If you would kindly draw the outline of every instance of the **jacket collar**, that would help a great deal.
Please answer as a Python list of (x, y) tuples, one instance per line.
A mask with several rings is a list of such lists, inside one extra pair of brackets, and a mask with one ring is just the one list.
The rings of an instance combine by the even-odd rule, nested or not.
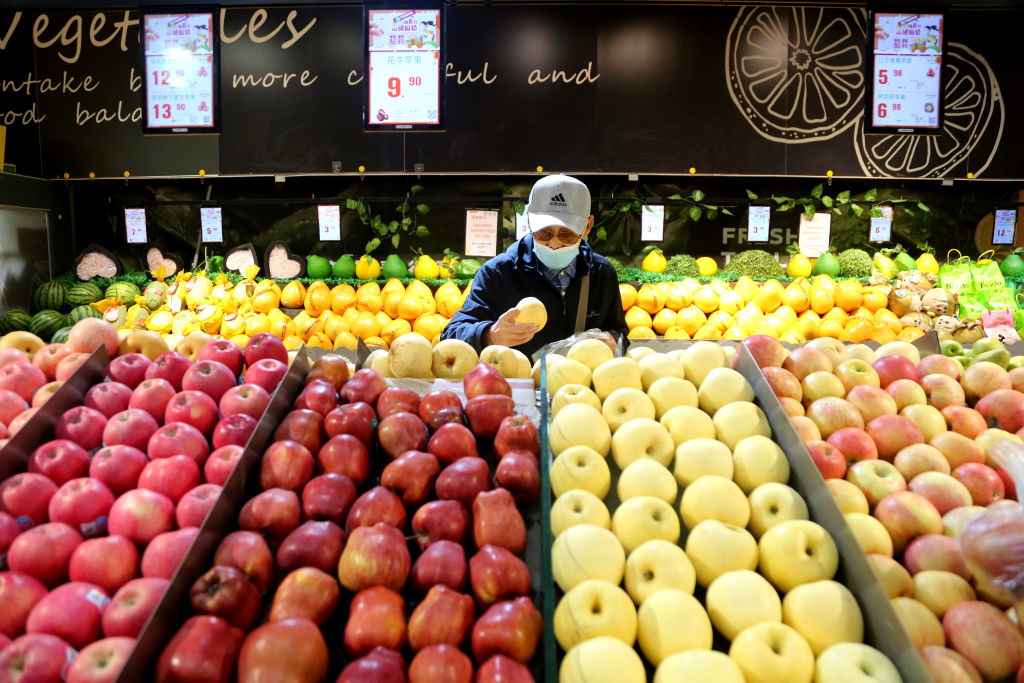
[[(533, 248), (533, 236), (528, 234), (515, 242), (507, 249), (506, 253), (513, 261), (517, 269), (533, 270), (543, 274), (540, 262), (537, 258)], [(593, 268), (593, 250), (585, 238), (580, 243), (580, 251), (577, 261), (576, 276), (589, 273)]]

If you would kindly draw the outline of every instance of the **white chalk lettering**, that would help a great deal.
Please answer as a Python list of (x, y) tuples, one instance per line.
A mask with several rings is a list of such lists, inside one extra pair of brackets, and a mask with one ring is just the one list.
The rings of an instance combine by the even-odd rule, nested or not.
[(54, 92), (62, 93), (76, 93), (80, 90), (91, 92), (100, 86), (100, 81), (95, 81), (92, 76), (88, 75), (79, 80), (65, 70), (60, 80), (56, 80), (49, 78), (34, 78), (31, 71), (24, 80), (18, 81), (6, 79), (0, 80), (0, 91), (5, 92), (9, 91), (31, 95), (34, 88), (36, 93), (42, 94)]
[(593, 64), (589, 60), (587, 66), (574, 73), (570, 73), (563, 70), (555, 69), (546, 74), (539, 69), (535, 69), (531, 71), (527, 79), (527, 83), (531, 85), (550, 81), (552, 84), (560, 82), (567, 84), (574, 84), (578, 85), (595, 83), (600, 77), (600, 74), (592, 74)]
[[(39, 14), (33, 24), (33, 42), (36, 47), (43, 49), (51, 47), (59, 41), (64, 48), (73, 48), (70, 53), (58, 49), (57, 53), (59, 58), (66, 63), (71, 64), (78, 62), (85, 40), (82, 15), (71, 15), (52, 37), (46, 35), (50, 25), (50, 20), (47, 14)], [(105, 47), (116, 38), (120, 38), (119, 47), (122, 52), (127, 52), (128, 30), (139, 23), (139, 19), (131, 19), (127, 9), (120, 19), (112, 24), (112, 31), (104, 37), (101, 33), (107, 22), (105, 13), (97, 13), (89, 20), (88, 41), (93, 47)], [(0, 48), (6, 45), (6, 40), (11, 36), (9, 32)], [(17, 15), (11, 28), (17, 23)]]
[(265, 88), (274, 87), (280, 80), (282, 88), (287, 88), (291, 80), (298, 78), (299, 85), (306, 87), (310, 86), (318, 79), (318, 75), (311, 75), (307, 69), (300, 74), (292, 73), (278, 73), (268, 72), (262, 75), (256, 74), (232, 74), (232, 88), (261, 86)]
[(348, 85), (352, 86), (356, 85), (360, 83), (364, 80), (364, 75), (360, 74), (355, 70), (350, 70), (348, 75), (347, 80)]
[(109, 110), (106, 108), (101, 108), (93, 112), (82, 107), (81, 103), (76, 101), (76, 121), (77, 125), (81, 126), (87, 123), (92, 123), (101, 124), (111, 122), (125, 123), (130, 121), (135, 122), (141, 121), (142, 115), (142, 111), (141, 107), (137, 107), (133, 110), (125, 112), (123, 101), (119, 100), (117, 104), (116, 110)]
[(445, 75), (446, 79), (455, 78), (457, 84), (474, 83), (480, 80), (485, 84), (491, 84), (497, 79), (497, 75), (488, 76), (489, 62), (485, 61), (482, 72), (478, 73), (474, 73), (471, 69), (467, 70), (465, 74), (460, 70), (455, 70), (452, 63), (446, 63)]
[(222, 8), (220, 12), (221, 20), (221, 41), (225, 43), (232, 43), (240, 39), (244, 34), (248, 34), (249, 40), (254, 43), (260, 44), (272, 39), (286, 27), (290, 37), (281, 44), (281, 49), (288, 49), (304, 36), (315, 24), (317, 20), (314, 16), (305, 26), (297, 27), (294, 21), (298, 14), (297, 10), (291, 10), (284, 21), (280, 23), (268, 33), (259, 34), (258, 32), (266, 22), (268, 17), (267, 11), (261, 8), (252, 13), (240, 29), (232, 35), (228, 34), (226, 27), (227, 8)]
[(15, 124), (26, 125), (34, 123), (39, 123), (45, 120), (46, 114), (38, 114), (36, 109), (37, 104), (33, 103), (29, 109), (21, 112), (15, 111), (0, 112), (0, 124), (7, 126), (17, 125)]
[(10, 24), (6, 33), (0, 41), (0, 50), (5, 50), (10, 39), (13, 34), (15, 29), (19, 22), (22, 15), (22, 11), (16, 11), (13, 16)]

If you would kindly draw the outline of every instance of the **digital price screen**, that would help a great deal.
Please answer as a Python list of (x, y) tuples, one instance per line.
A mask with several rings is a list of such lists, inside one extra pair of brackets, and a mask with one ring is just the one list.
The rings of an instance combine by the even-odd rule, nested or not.
[(992, 243), (994, 245), (1001, 244), (1010, 245), (1014, 244), (1015, 238), (1015, 229), (1017, 214), (1016, 209), (997, 209), (995, 212)]
[(368, 9), (366, 13), (367, 59), (367, 95), (364, 122), (366, 130), (440, 130), (442, 123), (442, 11), (438, 9)]
[(942, 105), (943, 85), (944, 15), (940, 13), (919, 13), (875, 12), (873, 16), (873, 31), (871, 41), (871, 62), (868, 133), (881, 134), (940, 134), (943, 123)]
[(208, 11), (194, 12), (181, 12), (141, 13), (144, 71), (143, 75), (144, 133), (210, 133), (219, 131), (219, 35), (215, 13)]

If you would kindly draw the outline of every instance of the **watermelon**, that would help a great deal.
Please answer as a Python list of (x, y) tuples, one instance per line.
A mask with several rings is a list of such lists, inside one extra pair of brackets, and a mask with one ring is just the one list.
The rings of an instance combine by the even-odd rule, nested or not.
[(27, 331), (30, 328), (32, 317), (22, 309), (11, 309), (0, 316), (0, 334), (6, 334), (12, 331), (23, 330)]
[(50, 340), (50, 343), (67, 343), (69, 336), (69, 334), (72, 328), (71, 326), (62, 327), (53, 334)]
[(96, 284), (86, 282), (73, 285), (67, 290), (66, 301), (68, 307), (72, 308), (76, 306), (93, 303), (100, 301), (103, 297), (104, 292)]
[(33, 299), (34, 306), (37, 311), (48, 310), (54, 310), (58, 311), (64, 308), (66, 299), (66, 288), (62, 283), (55, 281), (50, 281), (41, 285), (36, 289)]
[(141, 294), (139, 288), (135, 285), (129, 282), (113, 282), (106, 290), (103, 298), (110, 299), (120, 299), (122, 303), (129, 304), (133, 304), (135, 297)]
[(89, 305), (79, 305), (71, 310), (71, 311), (67, 316), (67, 323), (73, 325), (82, 319), (91, 317), (98, 318), (102, 317), (101, 313), (91, 306)]
[(50, 339), (56, 331), (65, 326), (65, 316), (57, 310), (42, 310), (35, 314), (32, 319), (30, 327), (30, 332), (43, 340)]

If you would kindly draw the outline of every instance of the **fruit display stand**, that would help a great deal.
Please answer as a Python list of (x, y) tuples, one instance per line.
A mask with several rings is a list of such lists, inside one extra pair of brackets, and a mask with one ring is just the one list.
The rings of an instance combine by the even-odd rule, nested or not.
[(134, 650), (116, 680), (126, 682), (152, 680), (154, 667), (158, 656), (184, 619), (187, 609), (189, 588), (209, 565), (219, 542), (227, 533), (235, 528), (235, 520), (242, 505), (248, 498), (253, 481), (259, 478), (260, 458), (275, 429), (301, 389), (309, 364), (305, 349), (300, 349), (292, 361), (286, 374), (278, 386), (214, 505), (199, 528), (199, 532), (174, 574), (159, 603), (139, 635)]

